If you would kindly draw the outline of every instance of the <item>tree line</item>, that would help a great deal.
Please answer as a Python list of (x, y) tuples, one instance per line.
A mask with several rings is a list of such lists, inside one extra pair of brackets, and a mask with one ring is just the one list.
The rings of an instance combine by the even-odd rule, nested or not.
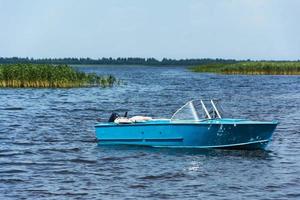
[(231, 59), (218, 59), (220, 58), (214, 59), (209, 58), (193, 59), (172, 59), (164, 58), (160, 60), (153, 58), (141, 58), (137, 57), (121, 58), (101, 58), (97, 59), (85, 58), (31, 58), (25, 57), (27, 58), (17, 57), (0, 57), (0, 64), (17, 64), (21, 63), (26, 64), (69, 64), (78, 65), (82, 64), (91, 65), (155, 65), (159, 66), (164, 65), (190, 66), (196, 65), (200, 65), (216, 63), (222, 63), (226, 64), (239, 62), (237, 60)]

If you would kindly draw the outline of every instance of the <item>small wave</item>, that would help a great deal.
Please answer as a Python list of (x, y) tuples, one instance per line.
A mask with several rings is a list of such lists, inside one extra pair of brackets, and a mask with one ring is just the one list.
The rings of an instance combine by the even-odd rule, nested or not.
[(294, 199), (298, 198), (299, 200), (300, 194), (300, 193), (290, 193), (286, 194), (286, 197), (291, 198), (296, 198)]
[(74, 147), (76, 148), (64, 148), (66, 149), (53, 148), (41, 149), (38, 151), (45, 152), (49, 152), (47, 151), (54, 152), (58, 152), (65, 153), (72, 152), (76, 152), (80, 151), (80, 148)]
[(60, 139), (50, 138), (46, 138), (45, 137), (44, 142), (51, 143), (55, 143), (64, 142), (64, 140)]
[(130, 185), (129, 188), (136, 189), (143, 189), (147, 187), (147, 185), (141, 184), (133, 184), (135, 185)]
[(52, 196), (83, 196), (88, 195), (88, 193), (82, 192), (76, 192), (78, 193), (72, 192), (60, 193), (50, 192), (47, 190), (23, 190), (25, 191), (34, 192), (38, 192), (40, 194)]
[(187, 176), (183, 173), (177, 172), (179, 173), (165, 173), (157, 175), (149, 175), (142, 177), (138, 178), (140, 179), (145, 180), (163, 180), (165, 179), (180, 178)]
[(0, 183), (9, 184), (14, 184), (18, 183), (25, 182), (24, 180), (20, 179), (0, 179)]
[(102, 161), (116, 161), (128, 159), (134, 158), (135, 159), (139, 158), (146, 155), (145, 153), (140, 153), (142, 154), (138, 154), (130, 156), (116, 157), (113, 156), (101, 158)]
[(121, 157), (105, 157), (100, 159), (103, 161), (116, 161), (123, 160), (123, 158)]
[(28, 146), (36, 145), (40, 145), (40, 143), (30, 142), (32, 141), (25, 142), (21, 142), (15, 141), (17, 142), (12, 142), (13, 145)]
[(8, 110), (14, 111), (23, 110), (26, 108), (18, 107), (6, 107), (8, 108), (3, 108), (0, 110), (7, 110), (10, 111)]
[(85, 163), (92, 164), (97, 163), (97, 160), (90, 160), (78, 158), (69, 160), (67, 160), (75, 163)]
[(19, 127), (23, 125), (20, 124), (13, 124), (9, 125), (9, 127)]
[(29, 166), (33, 165), (32, 166), (36, 165), (45, 166), (52, 166), (50, 165), (54, 166), (52, 165), (60, 166), (64, 165), (64, 164), (49, 162), (0, 162), (0, 166), (6, 166), (4, 165), (9, 166)]
[(8, 151), (4, 152), (0, 152), (0, 157), (9, 157), (21, 155), (31, 154), (35, 154), (34, 153), (30, 151), (16, 152), (12, 151), (14, 152)]
[(9, 174), (20, 173), (24, 173), (28, 171), (23, 170), (14, 169), (10, 170), (6, 170), (2, 171), (1, 169), (0, 174)]
[(86, 140), (73, 140), (76, 141), (86, 143), (95, 143), (99, 141), (95, 138), (94, 139)]
[(76, 108), (68, 111), (72, 112), (76, 112), (89, 111), (102, 112), (107, 111), (107, 110), (96, 108), (84, 108), (80, 109)]
[(270, 190), (276, 190), (281, 188), (283, 186), (279, 185), (268, 185), (263, 189)]
[(68, 192), (64, 193), (55, 193), (57, 194), (53, 193), (53, 194), (57, 195), (68, 196), (84, 196), (88, 195), (88, 193), (82, 192), (76, 192), (78, 193), (72, 192)]
[(73, 171), (69, 170), (59, 170), (57, 171), (53, 171), (53, 173), (58, 174), (63, 174), (61, 175), (68, 174), (80, 174), (80, 172)]

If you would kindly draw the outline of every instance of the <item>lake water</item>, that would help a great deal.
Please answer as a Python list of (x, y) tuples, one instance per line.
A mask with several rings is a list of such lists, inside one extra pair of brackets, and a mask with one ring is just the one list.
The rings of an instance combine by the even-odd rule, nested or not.
[[(300, 76), (237, 76), (193, 73), (184, 67), (100, 66), (98, 67), (79, 67), (80, 70), (102, 74), (112, 74), (122, 80), (122, 85), (112, 88), (42, 89), (0, 89), (0, 199), (160, 199), (287, 199), (300, 199)], [(148, 115), (154, 117), (170, 117), (175, 110), (187, 101), (199, 98), (221, 98), (229, 116), (265, 120), (277, 119), (281, 122), (274, 134), (274, 139), (267, 151), (200, 150), (189, 150), (136, 147), (111, 147), (97, 146), (94, 127), (97, 118), (107, 119), (113, 110), (122, 113), (128, 110), (130, 115)]]

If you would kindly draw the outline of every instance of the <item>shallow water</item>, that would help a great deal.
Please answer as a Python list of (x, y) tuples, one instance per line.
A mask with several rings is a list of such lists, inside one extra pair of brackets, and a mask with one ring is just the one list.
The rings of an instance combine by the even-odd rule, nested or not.
[[(191, 73), (184, 67), (103, 66), (79, 68), (80, 70), (102, 74), (113, 74), (122, 80), (122, 85), (112, 88), (42, 89), (0, 89), (0, 199), (143, 199), (156, 199), (160, 198), (171, 199), (296, 199), (300, 197), (300, 76), (238, 76)], [(222, 98), (230, 116), (262, 120), (271, 120), (276, 119), (280, 121), (272, 142), (267, 151), (192, 150), (165, 149), (138, 147), (110, 147), (98, 146), (95, 140), (94, 127), (97, 118), (107, 119), (112, 111), (124, 112), (129, 109), (129, 115), (141, 114), (156, 117), (170, 117), (174, 111), (186, 101), (200, 97), (205, 98)]]

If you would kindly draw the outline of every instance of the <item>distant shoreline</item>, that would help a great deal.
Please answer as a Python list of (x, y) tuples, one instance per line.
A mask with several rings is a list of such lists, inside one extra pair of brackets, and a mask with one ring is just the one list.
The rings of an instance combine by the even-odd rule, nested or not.
[(164, 58), (160, 60), (153, 58), (127, 57), (129, 58), (101, 58), (97, 59), (87, 58), (31, 58), (25, 57), (27, 58), (17, 57), (0, 57), (0, 64), (51, 64), (58, 65), (62, 64), (67, 65), (110, 65), (127, 65), (134, 66), (132, 65), (155, 66), (196, 66), (213, 64), (217, 63), (224, 64), (232, 64), (244, 62), (300, 62), (300, 60), (293, 61), (291, 60), (259, 60), (261, 61), (247, 60), (226, 59), (218, 58), (200, 58), (178, 59), (174, 59)]
[(57, 65), (61, 64), (74, 65), (134, 65), (157, 66), (192, 66), (205, 64), (216, 63), (216, 62), (221, 63), (236, 63), (238, 60), (230, 59), (213, 59), (209, 58), (193, 59), (171, 59), (165, 58), (161, 60), (158, 60), (154, 58), (141, 58), (137, 57), (121, 58), (101, 58), (97, 59), (85, 58), (42, 58), (38, 59), (34, 58), (7, 57), (0, 57), (0, 64), (53, 64)]

